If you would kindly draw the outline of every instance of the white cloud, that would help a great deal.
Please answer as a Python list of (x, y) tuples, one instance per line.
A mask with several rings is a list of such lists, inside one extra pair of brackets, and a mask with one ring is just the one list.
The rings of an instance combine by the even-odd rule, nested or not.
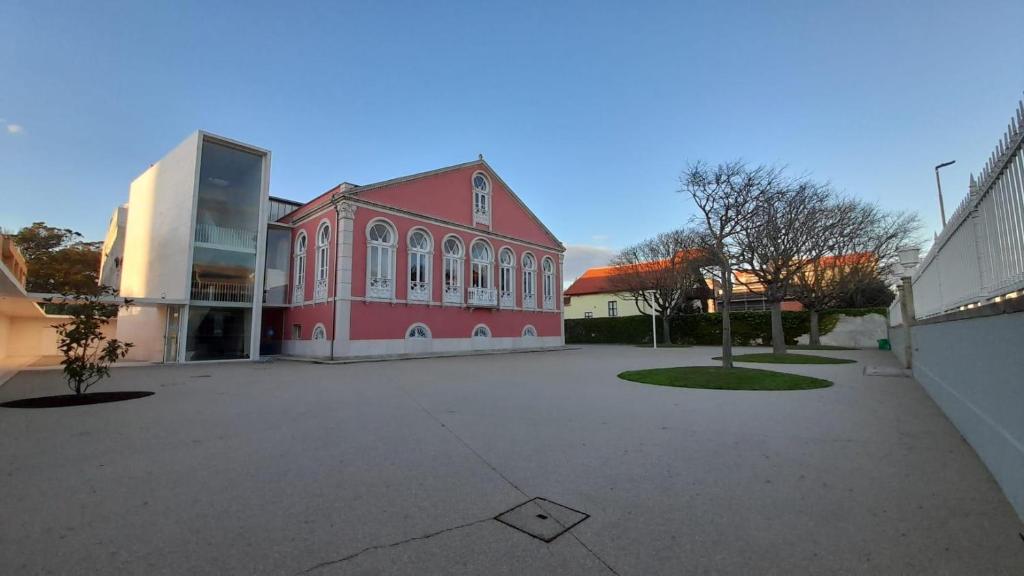
[(24, 127), (18, 124), (10, 123), (6, 125), (7, 132), (11, 134), (19, 134), (24, 132)]
[(595, 242), (597, 242), (602, 243), (608, 240), (609, 236), (602, 234), (597, 234), (599, 235), (594, 235), (590, 238)]
[(564, 283), (567, 285), (580, 276), (589, 268), (599, 266), (606, 266), (616, 254), (614, 250), (605, 247), (585, 245), (567, 245), (563, 267)]

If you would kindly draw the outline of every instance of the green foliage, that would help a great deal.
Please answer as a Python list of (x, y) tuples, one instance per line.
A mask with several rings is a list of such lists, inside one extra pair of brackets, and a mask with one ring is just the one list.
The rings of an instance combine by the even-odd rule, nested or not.
[(621, 379), (653, 385), (705, 389), (736, 390), (764, 390), (771, 391), (794, 390), (804, 390), (828, 387), (832, 385), (830, 381), (801, 375), (749, 368), (725, 368), (717, 366), (690, 366), (686, 367), (663, 368), (629, 371), (618, 374)]
[(22, 228), (13, 238), (25, 258), (28, 270), (26, 289), (31, 292), (56, 293), (97, 294), (101, 251), (100, 243), (82, 241), (79, 233), (69, 229), (62, 229), (49, 226), (44, 222), (35, 222), (30, 226)]
[(60, 305), (65, 314), (72, 317), (67, 321), (53, 326), (59, 337), (58, 348), (64, 357), (61, 362), (65, 379), (70, 390), (76, 394), (82, 394), (101, 379), (109, 376), (109, 367), (119, 359), (124, 358), (133, 344), (115, 339), (106, 339), (101, 330), (117, 312), (118, 306), (101, 301), (101, 297), (114, 295), (114, 291), (106, 286), (87, 294), (66, 293), (59, 299), (47, 299)]
[[(627, 316), (615, 318), (565, 319), (566, 343), (650, 344), (651, 320), (649, 316)], [(721, 345), (721, 315), (716, 313), (679, 315), (672, 319), (670, 331), (673, 344)], [(769, 311), (735, 311), (730, 314), (734, 345), (768, 344), (771, 340), (771, 323)], [(809, 313), (805, 311), (795, 312), (784, 311), (782, 315), (784, 332), (788, 344), (795, 344), (798, 337), (809, 332)], [(823, 335), (831, 331), (837, 323), (840, 315), (859, 316), (874, 313), (885, 316), (887, 309), (879, 308), (828, 310), (819, 314), (819, 327)], [(662, 326), (660, 320), (657, 324), (658, 337), (661, 342)]]

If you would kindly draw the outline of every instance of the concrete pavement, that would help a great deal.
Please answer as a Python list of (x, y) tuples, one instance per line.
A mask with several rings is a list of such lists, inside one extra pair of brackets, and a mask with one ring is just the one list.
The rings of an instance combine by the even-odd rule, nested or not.
[[(0, 573), (308, 574), (1024, 574), (1024, 529), (989, 474), (920, 387), (912, 379), (864, 376), (865, 364), (896, 366), (891, 354), (873, 351), (820, 353), (858, 359), (856, 365), (757, 366), (829, 378), (837, 385), (820, 391), (742, 392), (664, 388), (622, 381), (614, 376), (622, 370), (660, 366), (713, 364), (714, 348), (652, 350), (617, 346), (595, 346), (559, 352), (385, 362), (334, 366), (286, 362), (137, 367), (117, 370), (101, 390), (153, 389), (156, 396), (122, 403), (44, 410), (0, 410)], [(491, 519), (496, 515), (538, 495), (592, 515), (549, 545)], [(0, 400), (63, 391), (58, 372), (22, 372), (0, 389)]]

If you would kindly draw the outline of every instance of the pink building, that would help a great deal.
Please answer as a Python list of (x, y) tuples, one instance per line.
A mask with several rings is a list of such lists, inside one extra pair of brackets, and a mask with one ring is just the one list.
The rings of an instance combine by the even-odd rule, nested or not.
[[(290, 270), (284, 305), (263, 304), (261, 348), (270, 353), (278, 346), (287, 355), (327, 358), (534, 348), (560, 346), (564, 344), (560, 288), (564, 247), (482, 158), (472, 162), (363, 186), (344, 183), (269, 223), (268, 242), (287, 231), (290, 239)], [(273, 249), (268, 247), (267, 286), (271, 285)]]

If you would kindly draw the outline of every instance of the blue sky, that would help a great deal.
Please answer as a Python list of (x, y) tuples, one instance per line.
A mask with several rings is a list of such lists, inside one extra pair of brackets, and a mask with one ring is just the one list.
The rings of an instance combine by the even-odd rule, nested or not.
[(978, 171), (1000, 136), (1024, 88), (1023, 2), (506, 2), (229, 3), (225, 2), (59, 2), (5, 0), (0, 8), (0, 225), (13, 230), (38, 219), (79, 230), (91, 239), (101, 239), (112, 208), (127, 199), (129, 181), (195, 129), (202, 128), (273, 150), (271, 194), (305, 200), (344, 180), (365, 183), (470, 160), (481, 152), (571, 250), (567, 276), (631, 242), (686, 223), (693, 208), (676, 192), (678, 174), (688, 161), (744, 159), (756, 163), (778, 163), (833, 183), (836, 188), (895, 209), (918, 210), (931, 230), (939, 225), (932, 166), (950, 158), (958, 163), (942, 172), (949, 210), (965, 193), (968, 173)]

